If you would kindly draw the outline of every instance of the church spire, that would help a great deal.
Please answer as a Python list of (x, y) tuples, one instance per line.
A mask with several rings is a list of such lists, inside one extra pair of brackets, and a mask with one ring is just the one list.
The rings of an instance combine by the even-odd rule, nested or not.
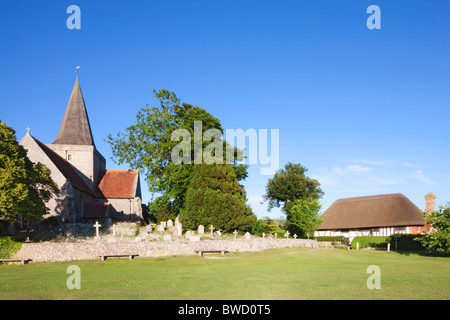
[(94, 142), (86, 109), (78, 78), (78, 71), (77, 73), (76, 81), (71, 94), (57, 137), (53, 144), (68, 145), (90, 145), (94, 146)]

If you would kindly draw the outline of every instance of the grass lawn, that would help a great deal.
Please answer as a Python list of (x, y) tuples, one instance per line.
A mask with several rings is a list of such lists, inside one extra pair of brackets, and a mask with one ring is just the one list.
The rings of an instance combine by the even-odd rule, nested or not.
[[(30, 263), (26, 265), (0, 265), (0, 299), (163, 299), (172, 300), (183, 299), (187, 300), (206, 299), (222, 300), (247, 299), (251, 300), (280, 299), (450, 299), (450, 258), (425, 256), (384, 251), (294, 248), (285, 248), (249, 253), (231, 253), (223, 257), (219, 255), (191, 256), (178, 256), (163, 258), (111, 259), (104, 261), (80, 261), (45, 263)], [(81, 271), (81, 289), (69, 290), (65, 284), (70, 274), (65, 272), (70, 265), (78, 265)], [(381, 289), (367, 289), (366, 282), (369, 276), (366, 269), (371, 265), (376, 265), (380, 268)]]

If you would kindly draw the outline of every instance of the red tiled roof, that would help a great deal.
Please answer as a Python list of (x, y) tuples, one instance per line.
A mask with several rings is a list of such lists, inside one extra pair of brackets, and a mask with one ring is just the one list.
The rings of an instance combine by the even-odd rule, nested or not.
[(63, 158), (44, 144), (37, 139), (32, 137), (42, 150), (49, 158), (55, 165), (58, 169), (64, 176), (68, 180), (70, 181), (72, 185), (80, 190), (92, 195), (92, 193), (88, 186), (85, 184), (81, 178), (76, 172), (69, 162)]
[(98, 188), (99, 197), (103, 196), (105, 198), (133, 198), (136, 196), (139, 173), (137, 170), (105, 170), (101, 178), (99, 183)]

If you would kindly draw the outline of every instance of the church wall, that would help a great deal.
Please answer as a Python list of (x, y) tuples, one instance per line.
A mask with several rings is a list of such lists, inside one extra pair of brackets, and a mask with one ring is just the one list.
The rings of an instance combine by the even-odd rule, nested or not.
[(94, 146), (82, 145), (65, 145), (47, 144), (48, 147), (65, 159), (72, 165), (77, 173), (82, 179), (89, 188), (93, 191), (93, 181), (95, 176), (94, 167)]
[(39, 146), (30, 135), (26, 134), (19, 144), (28, 150), (27, 155), (30, 160), (35, 163), (39, 162), (43, 164), (50, 169), (51, 173), (51, 178), (54, 180), (60, 189), (66, 181), (65, 176), (59, 171), (55, 165), (42, 150)]
[(106, 170), (106, 161), (104, 157), (94, 148), (94, 153), (93, 157), (94, 163), (93, 161), (94, 179), (94, 186), (98, 186), (99, 182), (99, 177), (101, 172), (105, 170)]
[(138, 197), (131, 199), (127, 198), (123, 199), (115, 198), (109, 198), (107, 199), (111, 207), (111, 219), (118, 221), (134, 221), (143, 220), (142, 213), (141, 199)]

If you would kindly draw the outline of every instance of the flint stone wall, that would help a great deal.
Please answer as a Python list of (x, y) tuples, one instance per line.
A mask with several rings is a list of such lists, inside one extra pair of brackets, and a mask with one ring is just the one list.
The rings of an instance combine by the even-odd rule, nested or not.
[(118, 243), (97, 242), (83, 243), (23, 243), (22, 247), (14, 256), (15, 259), (32, 259), (33, 262), (52, 261), (91, 260), (99, 259), (99, 255), (128, 254), (139, 254), (139, 257), (158, 257), (178, 255), (187, 255), (196, 254), (195, 250), (226, 250), (232, 252), (259, 251), (273, 248), (294, 247), (303, 247), (318, 248), (318, 244), (316, 240), (299, 239), (256, 239), (248, 240), (238, 239), (236, 240), (206, 240), (194, 242), (152, 242)]

